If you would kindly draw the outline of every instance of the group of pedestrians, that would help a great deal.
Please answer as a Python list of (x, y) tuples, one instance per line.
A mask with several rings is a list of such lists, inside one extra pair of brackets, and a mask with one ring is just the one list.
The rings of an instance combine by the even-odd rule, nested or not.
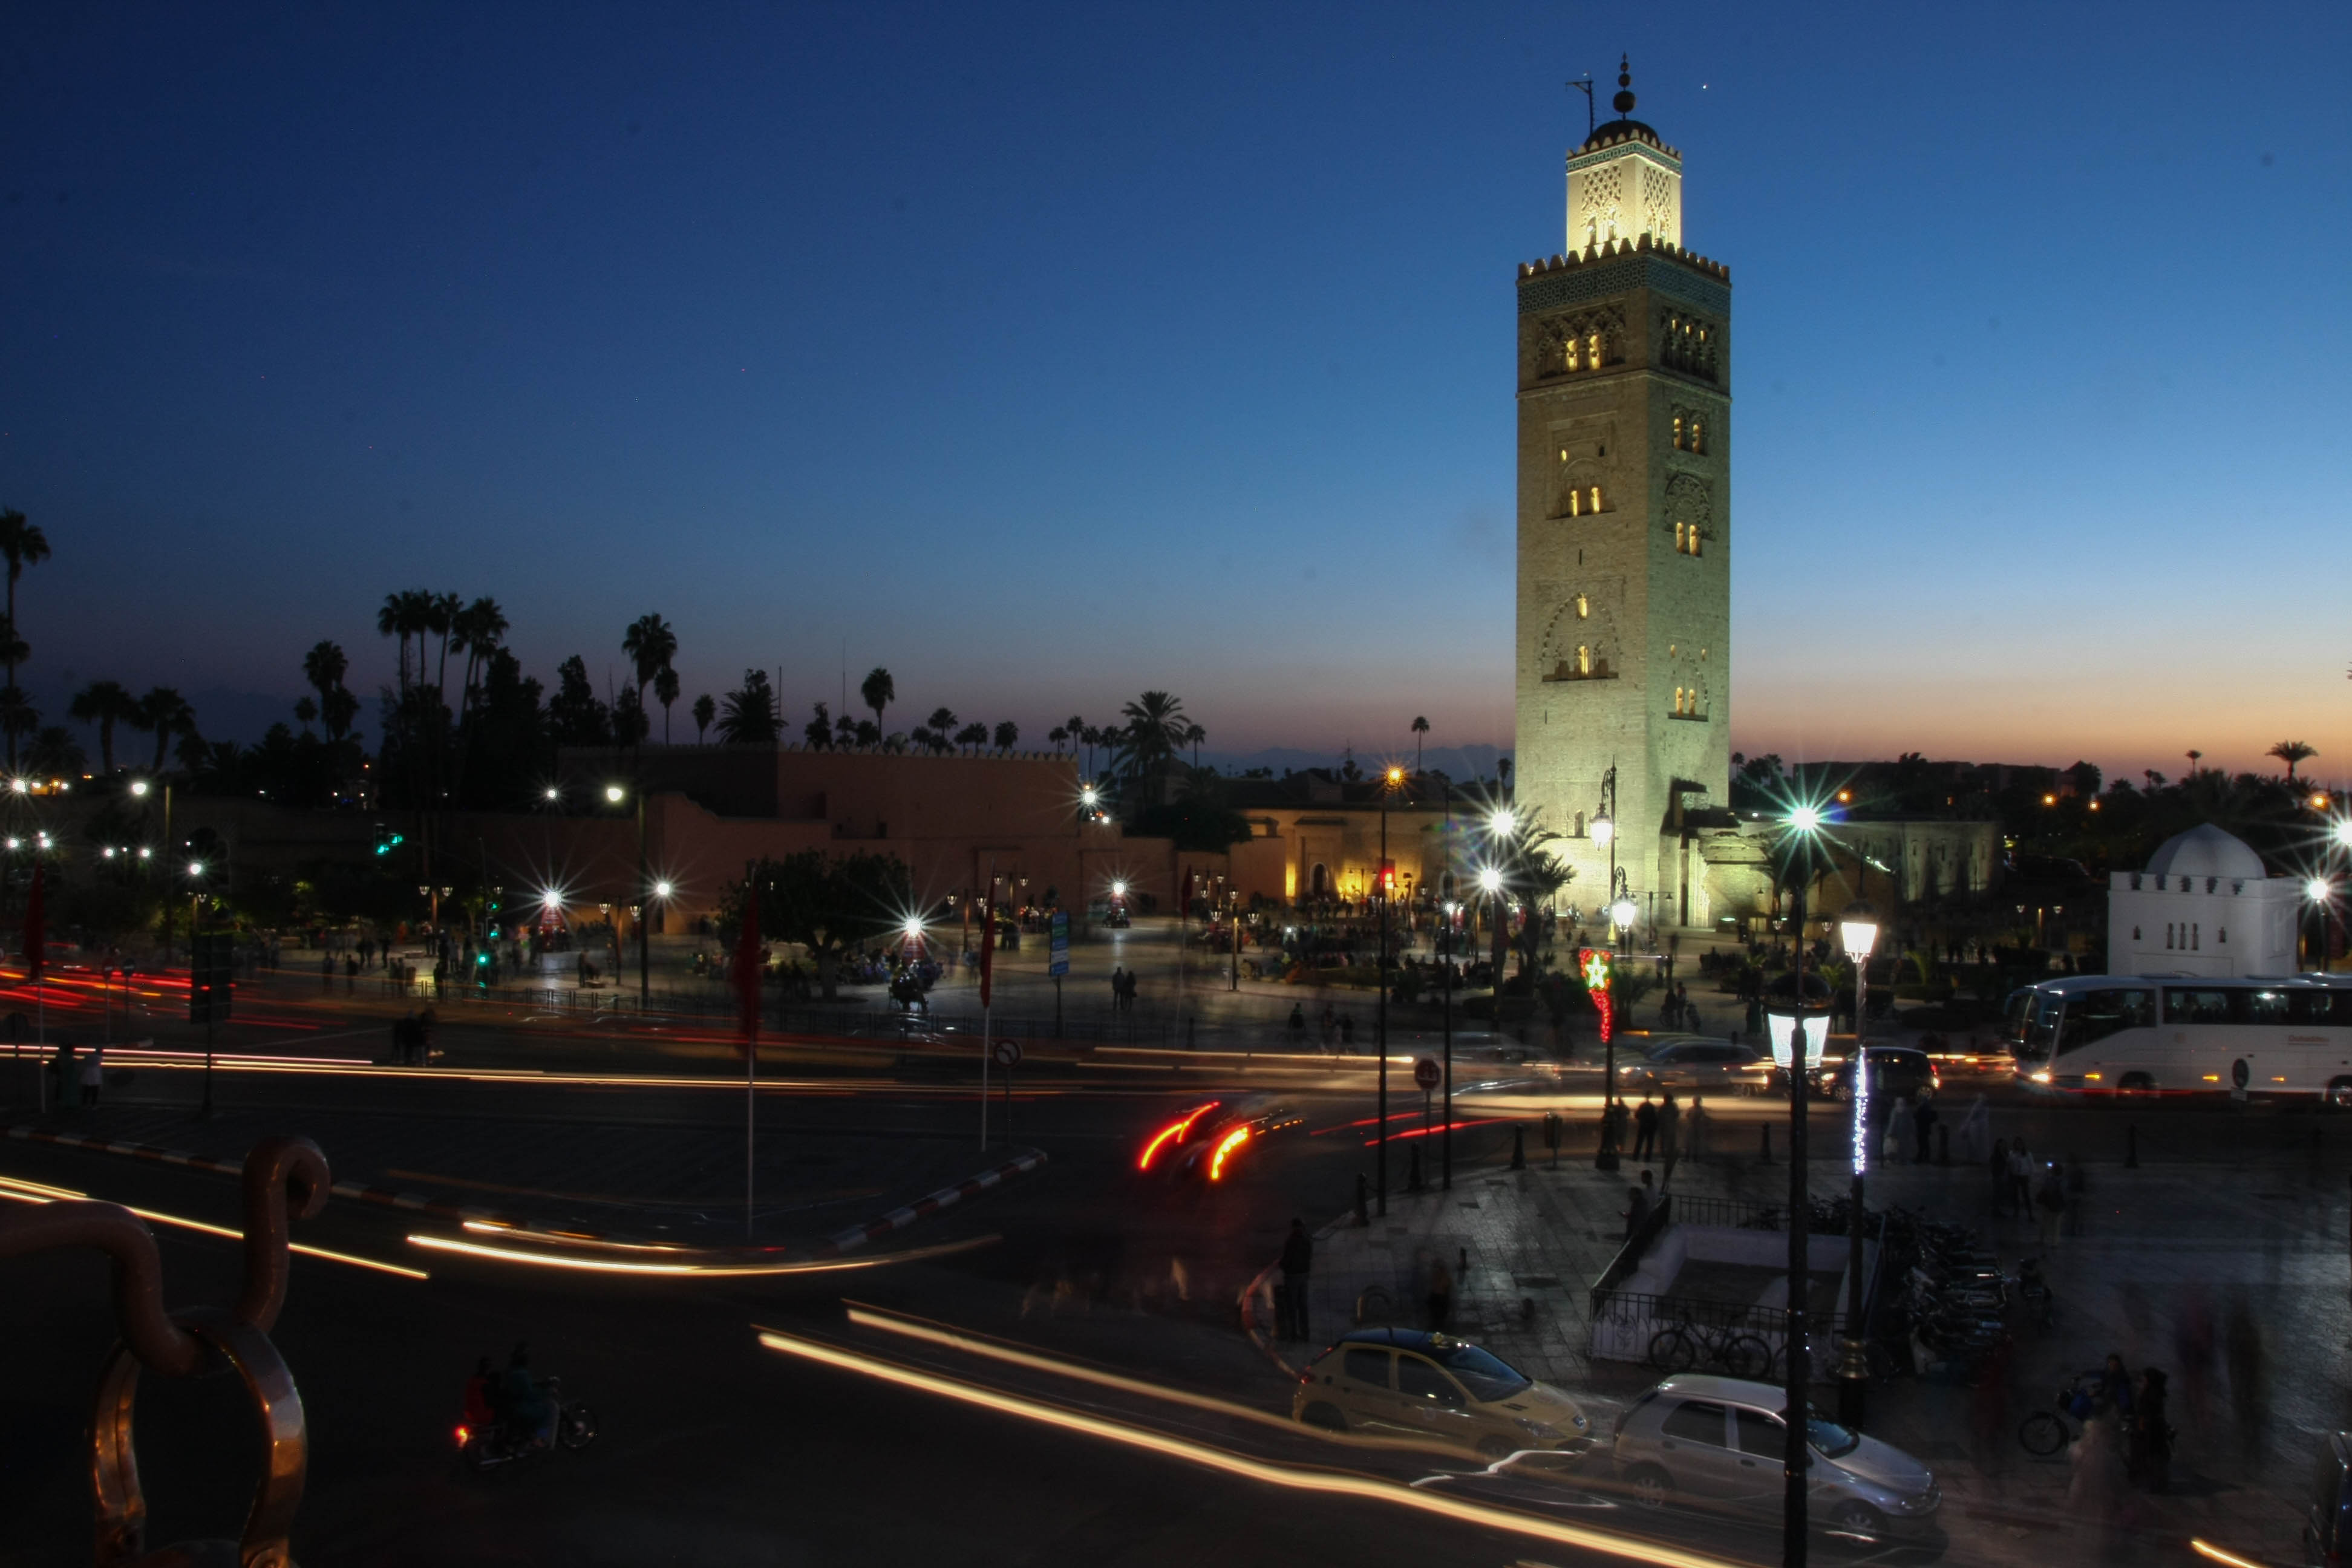
[(2021, 1137), (2015, 1141), (1996, 1139), (1987, 1163), (1991, 1190), (1991, 1212), (1996, 1215), (2038, 1218), (2041, 1242), (2045, 1248), (2055, 1247), (2063, 1236), (2079, 1229), (2079, 1221), (2072, 1226), (2067, 1222), (2087, 1184), (2084, 1173), (2070, 1153), (2063, 1163), (2037, 1158)]
[(47, 1068), (58, 1106), (64, 1110), (93, 1109), (98, 1106), (104, 1084), (104, 1044), (92, 1045), (79, 1054), (71, 1042), (60, 1041), (53, 1050)]
[(1122, 966), (1115, 965), (1110, 980), (1115, 1011), (1129, 1011), (1133, 1009), (1139, 989), (1139, 977), (1136, 972), (1125, 970)]

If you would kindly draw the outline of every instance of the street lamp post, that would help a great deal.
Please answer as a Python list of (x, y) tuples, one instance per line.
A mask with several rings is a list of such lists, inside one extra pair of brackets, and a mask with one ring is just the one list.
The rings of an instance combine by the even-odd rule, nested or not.
[(1805, 1074), (1809, 1048), (1804, 974), (1805, 900), (1822, 816), (1817, 808), (1802, 805), (1790, 813), (1783, 846), (1783, 875), (1790, 883), (1790, 924), (1794, 935), (1793, 987), (1788, 1067), (1790, 1124), (1788, 1291), (1785, 1322), (1783, 1568), (1804, 1568), (1808, 1547), (1807, 1489), (1810, 1458), (1806, 1399), (1811, 1372), (1808, 1307), (1810, 1200), (1807, 1169), (1809, 1089)]
[(1855, 1037), (1847, 1075), (1853, 1110), (1846, 1332), (1843, 1342), (1839, 1391), (1840, 1423), (1860, 1429), (1866, 1417), (1867, 1357), (1864, 1321), (1863, 1251), (1866, 1228), (1864, 1201), (1869, 1141), (1869, 1064), (1866, 1050), (1866, 967), (1878, 934), (1874, 910), (1859, 900), (1843, 910), (1840, 927), (1843, 948), (1854, 965), (1856, 988)]
[(1380, 863), (1376, 870), (1376, 886), (1380, 907), (1379, 952), (1376, 977), (1379, 991), (1376, 1007), (1376, 1047), (1378, 1054), (1378, 1102), (1379, 1130), (1377, 1139), (1378, 1214), (1387, 1215), (1388, 1068), (1387, 1018), (1390, 905), (1387, 824), (1390, 796), (1403, 777), (1401, 767), (1390, 766), (1382, 776), (1380, 797)]

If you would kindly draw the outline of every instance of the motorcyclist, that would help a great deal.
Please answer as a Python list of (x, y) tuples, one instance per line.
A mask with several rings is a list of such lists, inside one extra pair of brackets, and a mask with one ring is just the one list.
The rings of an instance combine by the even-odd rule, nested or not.
[(530, 1374), (527, 1347), (519, 1341), (512, 1350), (501, 1384), (503, 1413), (510, 1430), (535, 1447), (547, 1448), (553, 1441), (559, 1406), (544, 1387)]
[(490, 1358), (484, 1356), (478, 1358), (478, 1366), (465, 1384), (461, 1422), (472, 1432), (484, 1433), (496, 1425), (498, 1417), (492, 1400), (497, 1380)]

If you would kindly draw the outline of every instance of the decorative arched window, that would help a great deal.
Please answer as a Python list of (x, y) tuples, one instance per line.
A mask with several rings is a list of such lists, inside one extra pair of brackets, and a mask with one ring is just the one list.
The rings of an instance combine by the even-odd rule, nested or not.
[(1596, 513), (1602, 510), (1602, 495), (1601, 488), (1597, 485), (1591, 487), (1589, 491), (1590, 510)]
[(1575, 667), (1577, 675), (1589, 677), (1592, 672), (1592, 663), (1590, 645), (1579, 645), (1576, 649)]
[(1693, 416), (1690, 422), (1689, 450), (1695, 453), (1704, 453), (1706, 449), (1704, 423), (1698, 416)]
[(1574, 605), (1576, 617), (1580, 620), (1590, 618), (1590, 605), (1588, 597), (1580, 593), (1576, 598)]
[(1675, 450), (1685, 450), (1685, 420), (1684, 416), (1677, 414), (1673, 417), (1673, 428), (1672, 444)]

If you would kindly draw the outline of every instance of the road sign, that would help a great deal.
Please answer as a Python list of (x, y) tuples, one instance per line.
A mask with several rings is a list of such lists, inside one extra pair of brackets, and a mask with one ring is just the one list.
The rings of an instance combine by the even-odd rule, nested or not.
[(1066, 910), (1056, 910), (1051, 913), (1050, 931), (1049, 977), (1058, 978), (1066, 975), (1069, 970), (1069, 931), (1068, 915)]
[(1017, 1041), (1010, 1038), (999, 1038), (992, 1044), (992, 1057), (996, 1065), (1009, 1069), (1018, 1064), (1024, 1052)]
[(1414, 1080), (1424, 1091), (1433, 1090), (1440, 1084), (1442, 1077), (1440, 1066), (1433, 1058), (1423, 1057), (1416, 1061), (1413, 1071)]

